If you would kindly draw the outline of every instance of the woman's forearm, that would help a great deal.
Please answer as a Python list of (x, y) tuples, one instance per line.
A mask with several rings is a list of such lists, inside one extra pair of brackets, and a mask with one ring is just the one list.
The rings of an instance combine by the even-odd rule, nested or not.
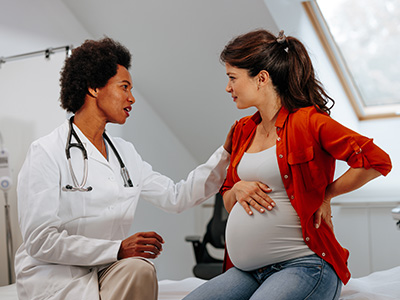
[(326, 190), (325, 200), (329, 200), (329, 201), (333, 198), (338, 196), (344, 194), (351, 192), (361, 187), (373, 179), (381, 175), (380, 172), (372, 168), (368, 169), (362, 168), (349, 168), (346, 172), (329, 185)]
[(357, 189), (361, 187), (373, 179), (381, 175), (381, 173), (372, 168), (368, 169), (362, 168), (349, 168), (343, 175), (338, 178), (328, 186), (326, 190), (325, 197), (319, 209), (315, 212), (314, 217), (314, 223), (316, 228), (320, 228), (321, 220), (324, 220), (333, 231), (332, 217), (331, 212), (331, 199), (340, 195), (348, 193)]
[(236, 202), (235, 196), (231, 188), (230, 190), (228, 190), (223, 194), (223, 198), (225, 209), (226, 209), (228, 213), (230, 213), (233, 207)]

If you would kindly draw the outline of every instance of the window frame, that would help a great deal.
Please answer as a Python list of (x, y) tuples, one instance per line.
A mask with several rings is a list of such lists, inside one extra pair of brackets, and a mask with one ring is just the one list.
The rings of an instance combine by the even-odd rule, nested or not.
[(362, 97), (356, 84), (342, 55), (340, 50), (333, 37), (318, 5), (316, 0), (308, 0), (301, 3), (317, 35), (330, 61), (357, 116), (359, 120), (366, 120), (384, 118), (400, 117), (400, 105), (396, 104), (388, 105), (384, 105), (366, 106), (363, 101)]

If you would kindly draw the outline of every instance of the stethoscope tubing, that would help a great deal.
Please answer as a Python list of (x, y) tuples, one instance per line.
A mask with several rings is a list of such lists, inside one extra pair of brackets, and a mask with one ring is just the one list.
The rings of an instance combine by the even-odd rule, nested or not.
[(78, 191), (87, 192), (92, 190), (92, 187), (90, 186), (86, 188), (85, 187), (88, 175), (88, 159), (84, 157), (84, 171), (83, 178), (81, 184), (79, 184), (72, 167), (71, 158), (68, 158), (68, 163), (70, 171), (74, 186), (68, 185), (67, 185), (62, 189), (65, 191)]
[[(81, 141), (73, 128), (73, 120), (74, 116), (72, 116), (69, 121), (69, 131), (65, 151), (71, 176), (73, 182), (73, 186), (69, 185), (62, 187), (62, 191), (75, 191), (88, 192), (93, 189), (91, 186), (85, 187), (87, 181), (88, 175), (88, 157), (87, 152)], [(76, 147), (81, 150), (84, 161), (84, 167), (83, 178), (80, 184), (77, 179), (73, 170), (70, 153), (70, 149), (73, 147)], [(130, 178), (128, 171), (125, 166), (117, 150), (104, 131), (103, 136), (108, 143), (112, 149), (120, 165), (120, 169), (121, 175), (123, 179), (125, 187), (133, 187), (133, 184)], [(73, 135), (77, 142), (78, 143), (71, 143), (72, 137)]]

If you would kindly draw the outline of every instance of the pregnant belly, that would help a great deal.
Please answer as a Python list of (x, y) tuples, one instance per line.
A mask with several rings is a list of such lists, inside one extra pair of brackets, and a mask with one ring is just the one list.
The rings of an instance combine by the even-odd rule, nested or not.
[(248, 215), (242, 206), (238, 203), (235, 204), (228, 218), (226, 230), (226, 246), (231, 260), (237, 268), (247, 271), (256, 269), (270, 264), (304, 255), (308, 255), (312, 253), (303, 241), (301, 229), (300, 221), (289, 200), (285, 201), (280, 201), (274, 199), (277, 205), (272, 211), (266, 211), (261, 214), (253, 209), (253, 215)]

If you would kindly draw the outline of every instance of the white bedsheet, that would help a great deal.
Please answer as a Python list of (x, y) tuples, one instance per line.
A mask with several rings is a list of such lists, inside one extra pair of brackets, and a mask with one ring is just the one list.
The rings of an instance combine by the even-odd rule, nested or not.
[(159, 291), (158, 300), (179, 300), (188, 294), (197, 287), (207, 281), (197, 278), (191, 277), (183, 280), (178, 281), (166, 280), (159, 281)]
[[(180, 300), (191, 291), (206, 281), (204, 280), (192, 277), (177, 281), (167, 280), (163, 280), (159, 281), (159, 293), (158, 300)], [(16, 284), (9, 285), (0, 287), (0, 300), (18, 300), (17, 295), (16, 288)]]
[[(341, 295), (340, 300), (389, 300), (400, 299), (400, 266), (392, 269), (373, 273), (367, 276), (360, 278), (352, 278), (346, 286), (344, 286)], [(191, 291), (206, 281), (192, 277), (182, 280), (177, 281), (167, 280), (163, 280), (159, 281), (159, 300), (180, 300)], [(0, 300), (17, 300), (16, 289), (15, 284), (11, 285), (0, 287)]]
[(392, 299), (400, 300), (400, 267), (396, 267), (391, 269), (383, 271), (373, 273), (367, 276), (360, 278), (352, 278), (346, 286), (344, 286), (341, 295), (340, 300), (394, 300)]
[(3, 300), (17, 300), (16, 285), (14, 284), (10, 285), (0, 287), (0, 299)]

